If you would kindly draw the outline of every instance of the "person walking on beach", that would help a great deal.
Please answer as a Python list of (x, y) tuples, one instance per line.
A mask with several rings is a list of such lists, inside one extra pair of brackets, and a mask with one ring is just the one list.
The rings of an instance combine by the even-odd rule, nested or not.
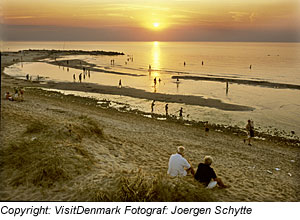
[(179, 116), (181, 120), (183, 116), (183, 108), (181, 107), (179, 111)]
[(26, 74), (26, 79), (28, 82), (29, 78), (29, 74)]
[(221, 188), (228, 188), (229, 186), (224, 184), (221, 178), (217, 178), (217, 176), (213, 169), (209, 166), (212, 164), (213, 160), (211, 156), (205, 156), (204, 159), (204, 163), (199, 163), (196, 173), (194, 176), (194, 178), (208, 188), (212, 188), (216, 186), (217, 185)]
[[(253, 120), (252, 122), (249, 118), (247, 125), (246, 124), (246, 129), (248, 136), (247, 135), (248, 145), (251, 146), (252, 146), (251, 141), (251, 140), (254, 136), (254, 127)], [(244, 144), (246, 141), (246, 139), (244, 139)]]
[(76, 80), (76, 76), (77, 75), (73, 74), (73, 79), (74, 83)]
[(168, 117), (168, 104), (166, 104), (165, 107), (166, 117)]
[(178, 176), (186, 176), (190, 171), (193, 176), (195, 172), (193, 168), (189, 162), (184, 158), (184, 153), (185, 149), (183, 146), (179, 146), (178, 148), (177, 146), (177, 153), (170, 156), (168, 165), (168, 169), (167, 173), (171, 176), (173, 177)]
[(186, 62), (184, 60), (184, 66), (186, 66)]
[(157, 81), (155, 76), (154, 81), (154, 85), (156, 85)]
[(203, 67), (204, 63), (202, 60), (202, 65)]
[(122, 88), (122, 82), (120, 78), (119, 83), (119, 88)]
[(155, 100), (153, 100), (151, 104), (151, 113), (153, 113), (155, 104)]

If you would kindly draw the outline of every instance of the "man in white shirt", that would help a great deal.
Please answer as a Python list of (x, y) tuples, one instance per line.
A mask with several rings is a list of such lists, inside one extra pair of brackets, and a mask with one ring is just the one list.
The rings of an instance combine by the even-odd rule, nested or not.
[(184, 152), (185, 148), (183, 146), (179, 146), (177, 149), (177, 153), (170, 156), (169, 162), (168, 173), (169, 175), (174, 177), (177, 176), (186, 176), (189, 171), (194, 175), (194, 170), (192, 166), (190, 164), (184, 157)]

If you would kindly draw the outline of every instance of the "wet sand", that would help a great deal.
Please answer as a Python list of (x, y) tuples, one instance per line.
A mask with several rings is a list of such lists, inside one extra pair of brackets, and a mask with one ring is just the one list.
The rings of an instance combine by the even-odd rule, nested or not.
[(177, 79), (181, 79), (198, 80), (209, 81), (224, 82), (240, 84), (247, 85), (258, 86), (270, 88), (285, 89), (295, 89), (299, 90), (300, 88), (300, 86), (299, 85), (280, 83), (275, 83), (266, 81), (256, 80), (245, 80), (241, 79), (225, 78), (210, 77), (192, 76), (172, 76), (172, 78)]
[[(180, 185), (181, 200), (176, 194), (165, 200), (172, 201), (202, 201), (197, 199), (189, 199), (190, 194), (194, 195), (202, 193), (208, 196), (204, 201), (299, 201), (300, 176), (299, 169), (299, 158), (300, 154), (299, 143), (290, 145), (287, 141), (274, 139), (268, 140), (254, 140), (252, 147), (243, 143), (244, 136), (228, 130), (221, 132), (212, 128), (206, 137), (203, 125), (189, 126), (179, 120), (160, 121), (153, 118), (146, 118), (136, 113), (124, 112), (119, 112), (113, 109), (100, 107), (96, 100), (60, 94), (55, 92), (44, 91), (33, 87), (42, 87), (38, 82), (32, 82), (13, 78), (2, 73), (1, 100), (1, 168), (0, 173), (1, 181), (0, 194), (1, 200), (52, 201), (101, 201), (110, 199), (99, 196), (95, 198), (95, 188), (101, 192), (112, 190), (120, 176), (135, 177), (142, 172), (142, 176), (150, 182), (154, 177), (161, 176), (160, 180), (170, 183), (170, 187)], [(191, 176), (179, 179), (171, 179), (166, 176), (169, 156), (174, 153), (178, 145), (186, 146), (186, 156), (195, 168), (205, 155), (211, 155), (215, 160), (212, 166), (216, 172), (231, 188), (225, 189), (203, 190), (200, 184), (193, 180)], [(25, 87), (24, 102), (13, 102), (3, 99), (3, 95), (6, 90), (12, 92), (14, 87)], [(54, 174), (47, 170), (36, 173), (39, 168), (47, 165), (42, 161), (55, 160), (51, 156), (60, 158)], [(41, 53), (34, 53), (22, 60), (28, 61), (48, 56)], [(4, 60), (5, 65), (13, 64), (18, 54), (6, 56)], [(49, 87), (69, 88), (72, 84), (62, 84), (50, 83)], [(30, 151), (31, 147), (44, 146), (48, 151)], [(32, 123), (40, 122), (44, 125), (37, 130), (32, 129)], [(12, 165), (10, 161), (23, 161), (17, 165)], [(27, 155), (36, 155), (28, 161)], [(100, 93), (102, 88), (88, 88), (95, 89)], [(78, 83), (74, 86), (86, 86)], [(53, 175), (61, 178), (49, 178)], [(99, 136), (99, 129), (104, 132)], [(121, 90), (115, 87), (116, 92)]]

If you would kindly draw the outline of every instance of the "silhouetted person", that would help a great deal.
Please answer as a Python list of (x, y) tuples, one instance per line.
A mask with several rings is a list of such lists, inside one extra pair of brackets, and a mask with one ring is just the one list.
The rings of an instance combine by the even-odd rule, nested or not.
[(73, 74), (73, 79), (75, 83), (76, 78), (75, 74)]
[(184, 60), (184, 66), (186, 66), (186, 62)]
[(252, 69), (252, 65), (251, 66), (250, 64), (249, 69)]
[(154, 81), (154, 85), (156, 85), (157, 81), (155, 76)]
[(166, 104), (165, 107), (166, 116), (168, 116), (168, 104)]
[(228, 81), (226, 81), (226, 96), (228, 93), (229, 86)]
[(120, 78), (119, 83), (119, 88), (123, 87), (122, 86), (122, 82)]
[(179, 111), (179, 117), (182, 118), (183, 116), (183, 108), (181, 107)]
[(79, 76), (79, 81), (81, 84), (82, 77), (82, 73), (80, 73)]
[(153, 114), (155, 104), (155, 100), (153, 100), (151, 104), (151, 111)]
[(29, 78), (29, 74), (26, 74), (26, 79), (28, 82)]
[(202, 60), (202, 65), (204, 65), (204, 62)]
[[(251, 140), (254, 136), (254, 127), (253, 120), (252, 122), (249, 118), (247, 125), (246, 126), (246, 130), (248, 135), (247, 139), (248, 141), (248, 145), (251, 146), (252, 146), (251, 141)], [(244, 144), (246, 142), (245, 138), (244, 140)]]

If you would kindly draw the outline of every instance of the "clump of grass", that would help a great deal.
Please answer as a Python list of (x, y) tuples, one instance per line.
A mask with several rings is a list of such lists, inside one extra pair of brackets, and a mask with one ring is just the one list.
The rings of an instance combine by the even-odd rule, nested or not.
[(32, 134), (41, 132), (49, 128), (49, 125), (46, 124), (41, 122), (42, 121), (35, 121), (31, 123), (30, 123), (25, 132), (25, 134)]
[(104, 133), (102, 128), (100, 128), (98, 123), (95, 120), (88, 117), (84, 115), (83, 115), (78, 118), (83, 122), (81, 123), (74, 123), (73, 126), (73, 130), (80, 136), (92, 136), (94, 135), (98, 137), (98, 138), (102, 138), (104, 137)]
[(92, 154), (84, 146), (77, 142), (72, 144), (74, 140), (66, 135), (60, 135), (61, 125), (57, 124), (46, 126), (40, 122), (33, 122), (27, 126), (27, 128), (22, 137), (13, 141), (6, 147), (1, 149), (1, 160), (7, 175), (10, 179), (9, 184), (15, 186), (30, 184), (38, 186), (49, 187), (60, 181), (68, 180), (79, 174), (85, 173), (89, 169), (91, 168), (94, 162)]
[(166, 202), (199, 201), (213, 201), (215, 200), (210, 192), (204, 188), (192, 178), (171, 178), (168, 176), (159, 174), (152, 176), (147, 176), (142, 172), (138, 172), (128, 176), (117, 174), (112, 178), (116, 184), (106, 185), (106, 189), (103, 189), (103, 184), (96, 181), (90, 181), (81, 188), (77, 194), (79, 197), (73, 199), (82, 201), (121, 202), (158, 202), (162, 201)]

